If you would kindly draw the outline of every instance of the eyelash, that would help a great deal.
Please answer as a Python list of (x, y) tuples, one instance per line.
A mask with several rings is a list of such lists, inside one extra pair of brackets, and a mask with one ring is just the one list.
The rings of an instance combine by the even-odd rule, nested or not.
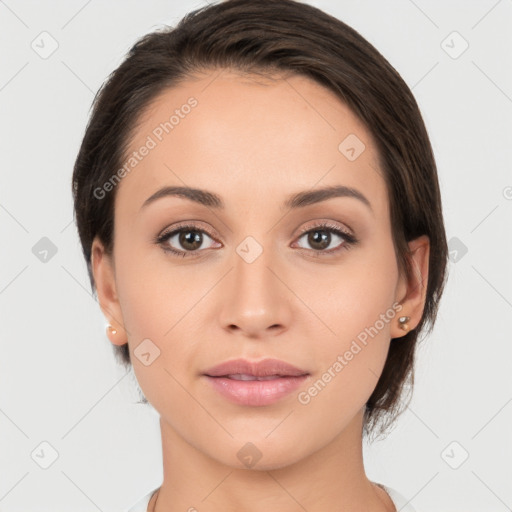
[[(300, 248), (300, 250), (311, 252), (314, 257), (319, 257), (325, 255), (331, 255), (343, 250), (347, 250), (356, 245), (359, 241), (355, 236), (343, 230), (338, 227), (327, 222), (322, 222), (318, 224), (301, 231), (298, 240), (306, 234), (313, 231), (326, 231), (337, 235), (345, 240), (337, 249), (324, 250), (306, 249)], [(213, 239), (215, 239), (213, 235), (206, 230), (193, 224), (185, 224), (169, 232), (165, 232), (157, 236), (154, 242), (162, 247), (164, 251), (180, 257), (188, 257), (201, 251), (198, 250), (194, 251), (180, 251), (164, 245), (171, 237), (182, 232), (192, 231), (206, 234)]]

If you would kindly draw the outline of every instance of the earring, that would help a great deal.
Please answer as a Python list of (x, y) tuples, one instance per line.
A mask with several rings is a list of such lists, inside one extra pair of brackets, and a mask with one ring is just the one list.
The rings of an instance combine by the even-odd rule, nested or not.
[(108, 324), (106, 329), (110, 331), (113, 335), (117, 334), (117, 330), (114, 328), (109, 324)]
[(403, 316), (399, 318), (399, 320), (400, 328), (406, 331), (410, 328), (409, 327), (407, 323), (410, 319), (411, 318), (407, 316)]

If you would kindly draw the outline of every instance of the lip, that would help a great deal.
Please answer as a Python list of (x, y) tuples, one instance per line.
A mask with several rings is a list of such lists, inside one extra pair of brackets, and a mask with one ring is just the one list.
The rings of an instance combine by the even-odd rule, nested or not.
[(284, 361), (276, 359), (266, 359), (258, 361), (251, 361), (243, 359), (237, 359), (224, 362), (205, 371), (204, 374), (211, 377), (218, 377), (235, 374), (245, 374), (257, 377), (263, 377), (273, 375), (293, 377), (309, 374), (306, 370), (301, 369)]
[[(242, 359), (238, 359), (224, 362), (205, 371), (203, 375), (215, 390), (234, 403), (241, 405), (256, 406), (270, 405), (285, 397), (302, 384), (310, 376), (308, 372), (281, 360), (270, 359), (254, 362)], [(228, 377), (228, 375), (236, 375), (243, 374), (258, 377), (276, 377), (268, 380), (236, 380)]]

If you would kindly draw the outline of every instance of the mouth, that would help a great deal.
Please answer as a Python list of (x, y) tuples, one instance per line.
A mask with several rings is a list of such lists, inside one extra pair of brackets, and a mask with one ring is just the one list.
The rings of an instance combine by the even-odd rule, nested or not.
[(306, 375), (308, 372), (285, 361), (274, 359), (266, 359), (258, 361), (251, 361), (243, 359), (227, 360), (205, 371), (204, 374), (211, 377), (228, 377), (237, 380), (249, 380), (253, 378), (269, 377), (274, 378), (296, 376)]
[(260, 406), (269, 405), (280, 400), (295, 390), (306, 381), (310, 374), (306, 371), (283, 361), (273, 359), (269, 359), (258, 362), (253, 362), (239, 359), (225, 362), (210, 369), (202, 374), (213, 388), (225, 398), (238, 405), (253, 406)]
[(273, 380), (288, 377), (291, 375), (280, 375), (258, 376), (246, 374), (231, 374), (229, 375), (218, 376), (214, 376), (206, 375), (213, 378), (227, 378), (232, 380), (243, 381), (262, 381)]

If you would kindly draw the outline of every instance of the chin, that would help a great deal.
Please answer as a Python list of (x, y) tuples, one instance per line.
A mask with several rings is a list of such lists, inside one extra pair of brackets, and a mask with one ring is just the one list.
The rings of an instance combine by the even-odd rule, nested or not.
[[(307, 457), (308, 453), (304, 451), (304, 444), (296, 442), (290, 438), (285, 441), (276, 437), (274, 440), (264, 439), (259, 440), (252, 438), (252, 441), (246, 440), (237, 443), (233, 449), (236, 458), (223, 461), (223, 463), (236, 469), (244, 469), (258, 471), (267, 471), (280, 469), (295, 464), (303, 458)], [(301, 451), (297, 450), (297, 446), (301, 446)], [(225, 450), (222, 455), (225, 455)], [(226, 458), (221, 456), (222, 459)]]

